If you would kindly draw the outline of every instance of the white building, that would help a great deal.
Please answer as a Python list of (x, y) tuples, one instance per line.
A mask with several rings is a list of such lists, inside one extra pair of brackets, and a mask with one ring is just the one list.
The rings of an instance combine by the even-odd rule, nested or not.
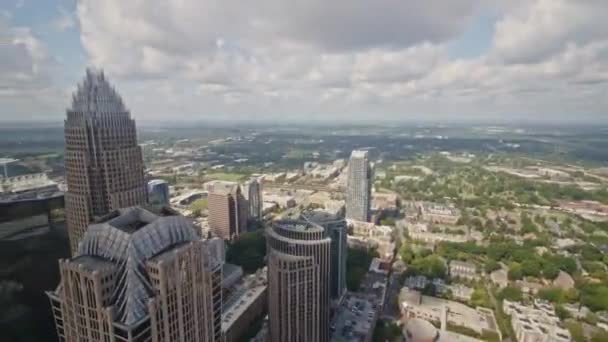
[(562, 326), (561, 322), (555, 313), (554, 307), (547, 302), (535, 299), (533, 306), (527, 306), (517, 302), (511, 302), (507, 300), (503, 300), (503, 309), (506, 314), (511, 316), (511, 321), (512, 327), (515, 333), (516, 342), (568, 342), (572, 340), (570, 333), (566, 328)]
[(370, 217), (371, 193), (371, 188), (372, 172), (368, 156), (368, 151), (356, 150), (352, 152), (349, 162), (346, 195), (346, 218), (362, 221), (369, 221)]

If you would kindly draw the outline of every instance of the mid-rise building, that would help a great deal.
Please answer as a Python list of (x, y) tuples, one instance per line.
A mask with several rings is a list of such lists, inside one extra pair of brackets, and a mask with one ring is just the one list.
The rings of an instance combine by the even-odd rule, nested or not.
[(243, 193), (248, 203), (249, 210), (248, 211), (249, 218), (256, 221), (260, 221), (262, 218), (263, 207), (262, 188), (262, 180), (259, 178), (253, 178), (244, 183), (243, 189)]
[(246, 200), (242, 193), (241, 187), (237, 183), (231, 182), (220, 182), (218, 181), (208, 187), (209, 191), (208, 198), (208, 221), (211, 231), (217, 236), (226, 240), (232, 239), (246, 231), (247, 227), (248, 212), (249, 210)]
[(511, 316), (511, 323), (515, 336), (513, 336), (514, 340), (518, 342), (527, 342), (531, 341), (548, 342), (567, 342), (572, 341), (571, 334), (558, 317), (552, 304), (543, 300), (535, 299), (532, 305), (527, 305), (517, 302), (512, 302), (505, 299), (503, 302), (503, 309), (506, 314)]
[(346, 195), (346, 217), (355, 220), (368, 222), (370, 218), (371, 192), (372, 180), (372, 171), (368, 156), (368, 151), (356, 150), (352, 152), (349, 162)]
[(266, 229), (268, 268), (268, 298), (270, 342), (329, 342), (330, 302), (331, 240), (322, 226), (306, 221), (300, 221), (278, 221)]
[(479, 279), (479, 275), (477, 273), (477, 269), (476, 265), (470, 262), (465, 262), (457, 260), (452, 260), (449, 264), (449, 271), (450, 277), (455, 278), (461, 278), (465, 279), (474, 280)]
[(234, 291), (231, 293), (223, 304), (222, 317), (222, 334), (224, 342), (242, 341), (245, 333), (250, 329), (252, 324), (263, 316), (266, 312), (267, 296), (267, 270), (264, 268), (244, 278), (240, 284), (236, 285)]
[(60, 342), (104, 341), (144, 342), (178, 341), (201, 342), (214, 341), (212, 322), (214, 321), (212, 305), (211, 270), (205, 245), (187, 219), (165, 208), (158, 214), (139, 207), (115, 210), (102, 218), (102, 222), (90, 225), (82, 239), (73, 258), (59, 261), (60, 283), (55, 291), (46, 293), (50, 299)]
[(303, 218), (309, 221), (320, 225), (325, 229), (331, 240), (331, 298), (335, 300), (341, 298), (346, 291), (346, 265), (348, 245), (347, 242), (347, 223), (345, 219), (341, 217), (322, 211), (313, 211), (304, 215)]
[(67, 117), (65, 121), (65, 160), (66, 180), (68, 189), (65, 195), (66, 218), (72, 254), (76, 254), (78, 244), (90, 222), (116, 209), (147, 204), (147, 193), (144, 178), (144, 167), (141, 149), (137, 142), (136, 125), (120, 96), (106, 79), (103, 73), (87, 70), (86, 76), (73, 95), (71, 108), (67, 109)]
[(155, 205), (161, 205), (168, 206), (170, 199), (169, 184), (165, 180), (159, 179), (149, 180), (147, 188), (148, 190), (148, 200), (150, 204)]

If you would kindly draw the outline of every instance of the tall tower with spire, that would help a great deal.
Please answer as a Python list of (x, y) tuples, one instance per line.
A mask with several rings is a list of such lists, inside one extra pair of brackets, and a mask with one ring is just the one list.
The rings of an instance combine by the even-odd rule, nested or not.
[(88, 69), (84, 79), (73, 95), (71, 108), (67, 109), (67, 117), (65, 121), (65, 157), (66, 179), (68, 189), (65, 197), (66, 217), (72, 255), (77, 251), (79, 242), (83, 236), (88, 225), (97, 218), (117, 209), (145, 204), (147, 199), (142, 152), (137, 142), (135, 122), (132, 118), (121, 97), (110, 84), (102, 71), (98, 72)]

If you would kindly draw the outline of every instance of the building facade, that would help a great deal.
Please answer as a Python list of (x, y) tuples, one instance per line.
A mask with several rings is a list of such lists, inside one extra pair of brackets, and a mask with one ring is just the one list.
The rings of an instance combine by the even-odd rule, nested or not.
[(256, 221), (261, 221), (262, 217), (263, 208), (262, 187), (262, 180), (259, 178), (252, 178), (244, 184), (243, 189), (243, 193), (245, 197), (248, 202), (249, 212), (249, 218)]
[(170, 197), (169, 184), (165, 180), (159, 179), (155, 179), (149, 181), (147, 185), (148, 193), (148, 200), (150, 204), (155, 205), (160, 205), (167, 206), (169, 205)]
[(348, 227), (345, 219), (335, 215), (321, 211), (315, 211), (307, 214), (302, 217), (308, 221), (322, 226), (325, 229), (331, 240), (331, 270), (330, 274), (331, 282), (331, 298), (335, 300), (340, 299), (346, 291), (346, 266), (348, 245), (347, 238), (347, 231)]
[(159, 215), (138, 206), (114, 211), (103, 218), (103, 222), (89, 226), (73, 258), (59, 261), (60, 283), (55, 291), (46, 292), (51, 302), (59, 339), (63, 342), (108, 342), (151, 342), (172, 341), (213, 342), (213, 314), (211, 288), (211, 272), (204, 242), (200, 240), (191, 224), (183, 217), (174, 215), (172, 211), (163, 210)]
[(242, 193), (242, 189), (237, 183), (231, 182), (220, 182), (218, 181), (209, 186), (208, 203), (208, 221), (210, 229), (217, 236), (223, 239), (228, 240), (235, 238), (247, 230), (247, 224), (249, 208), (246, 200)]
[(356, 150), (352, 152), (349, 162), (346, 195), (346, 217), (355, 220), (368, 222), (370, 219), (371, 193), (372, 179), (372, 172), (367, 151)]
[(120, 96), (109, 83), (102, 72), (98, 73), (87, 69), (86, 77), (73, 95), (71, 108), (67, 109), (67, 117), (65, 121), (65, 167), (68, 190), (65, 194), (65, 204), (66, 218), (72, 254), (77, 252), (79, 242), (89, 224), (96, 218), (104, 215), (116, 209), (144, 204), (148, 201), (144, 178), (144, 167), (141, 149), (137, 142), (136, 125)]
[(331, 240), (322, 226), (302, 220), (303, 221), (278, 221), (266, 229), (268, 268), (268, 299), (270, 342), (329, 342), (330, 301)]

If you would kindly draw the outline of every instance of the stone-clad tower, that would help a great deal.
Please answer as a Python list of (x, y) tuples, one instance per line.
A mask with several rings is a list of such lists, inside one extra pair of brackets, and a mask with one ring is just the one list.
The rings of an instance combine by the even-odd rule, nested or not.
[(68, 190), (65, 195), (66, 217), (72, 254), (77, 251), (79, 242), (88, 226), (93, 220), (116, 209), (145, 204), (147, 199), (142, 153), (137, 141), (135, 122), (131, 117), (120, 96), (109, 83), (102, 72), (87, 70), (86, 76), (73, 95), (71, 108), (67, 109), (67, 117), (65, 121), (65, 165)]
[(266, 229), (268, 268), (268, 301), (270, 336), (270, 342), (329, 342), (329, 337), (330, 304), (331, 240), (324, 228), (319, 225), (306, 221), (281, 221), (276, 222)]

